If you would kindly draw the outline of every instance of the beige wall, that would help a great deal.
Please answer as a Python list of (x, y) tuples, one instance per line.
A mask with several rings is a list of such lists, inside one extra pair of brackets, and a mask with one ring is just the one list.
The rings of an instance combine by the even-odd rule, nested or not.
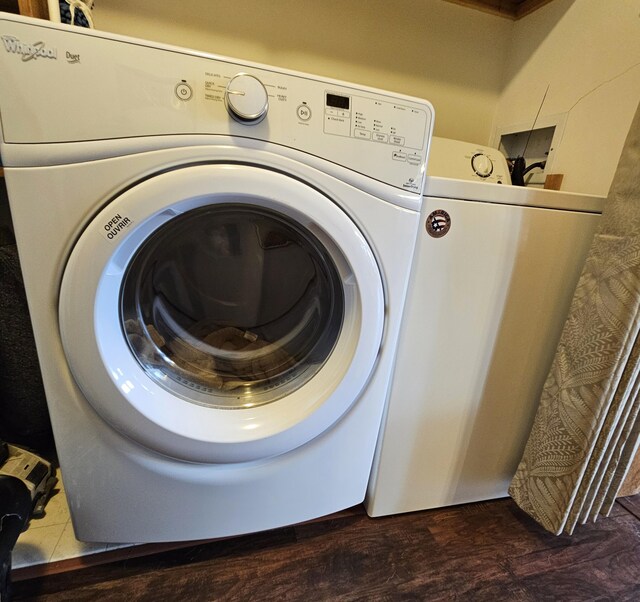
[(538, 120), (559, 114), (565, 120), (564, 133), (554, 152), (552, 172), (565, 174), (562, 190), (606, 195), (615, 171), (622, 147), (640, 97), (640, 0), (555, 0), (549, 4), (514, 24), (512, 41), (508, 51), (505, 76), (505, 88), (496, 106), (495, 128), (526, 122), (532, 124), (548, 85), (548, 92)]
[(426, 98), (432, 102), (436, 112), (435, 129), (436, 135), (485, 143), (490, 138), (493, 115), (502, 87), (502, 73), (513, 22), (439, 0), (200, 0), (196, 2), (177, 2), (170, 0), (99, 0), (94, 11), (96, 27), (104, 30), (346, 80)]

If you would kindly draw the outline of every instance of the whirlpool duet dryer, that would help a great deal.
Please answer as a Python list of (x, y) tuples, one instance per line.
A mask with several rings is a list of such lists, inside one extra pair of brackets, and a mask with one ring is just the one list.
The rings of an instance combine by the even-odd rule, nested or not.
[(427, 102), (334, 81), (122, 37), (3, 15), (0, 19), (2, 154), (24, 277), (65, 486), (77, 536), (86, 541), (137, 542), (207, 538), (262, 530), (310, 519), (363, 501), (389, 382), (419, 219), (433, 109)]

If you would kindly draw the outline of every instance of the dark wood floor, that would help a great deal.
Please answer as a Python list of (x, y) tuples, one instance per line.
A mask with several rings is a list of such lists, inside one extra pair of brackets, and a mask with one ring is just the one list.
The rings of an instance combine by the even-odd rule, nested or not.
[(88, 601), (222, 600), (227, 601), (280, 600), (362, 600), (383, 601), (416, 600), (531, 601), (640, 600), (640, 495), (619, 500), (610, 517), (579, 528), (572, 537), (550, 535), (536, 525), (508, 499), (371, 520), (360, 507), (317, 522), (195, 546), (14, 584), (15, 600)]

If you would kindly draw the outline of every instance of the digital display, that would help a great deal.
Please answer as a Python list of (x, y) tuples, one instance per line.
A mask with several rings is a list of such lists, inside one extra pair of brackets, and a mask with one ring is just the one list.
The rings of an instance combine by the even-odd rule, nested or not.
[(326, 106), (330, 107), (347, 110), (349, 110), (350, 106), (350, 98), (345, 96), (335, 95), (337, 94), (326, 93)]

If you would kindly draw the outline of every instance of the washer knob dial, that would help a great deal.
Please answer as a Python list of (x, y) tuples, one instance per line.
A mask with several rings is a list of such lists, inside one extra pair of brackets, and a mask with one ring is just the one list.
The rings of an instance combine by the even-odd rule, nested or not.
[(481, 177), (485, 178), (490, 176), (493, 171), (493, 164), (490, 158), (486, 155), (482, 153), (477, 153), (472, 157), (471, 161), (471, 165), (475, 173)]
[(253, 76), (245, 73), (239, 73), (230, 80), (226, 88), (224, 98), (226, 107), (232, 118), (241, 123), (249, 125), (258, 123), (263, 120), (267, 113), (268, 109), (268, 95), (266, 89), (260, 80)]

